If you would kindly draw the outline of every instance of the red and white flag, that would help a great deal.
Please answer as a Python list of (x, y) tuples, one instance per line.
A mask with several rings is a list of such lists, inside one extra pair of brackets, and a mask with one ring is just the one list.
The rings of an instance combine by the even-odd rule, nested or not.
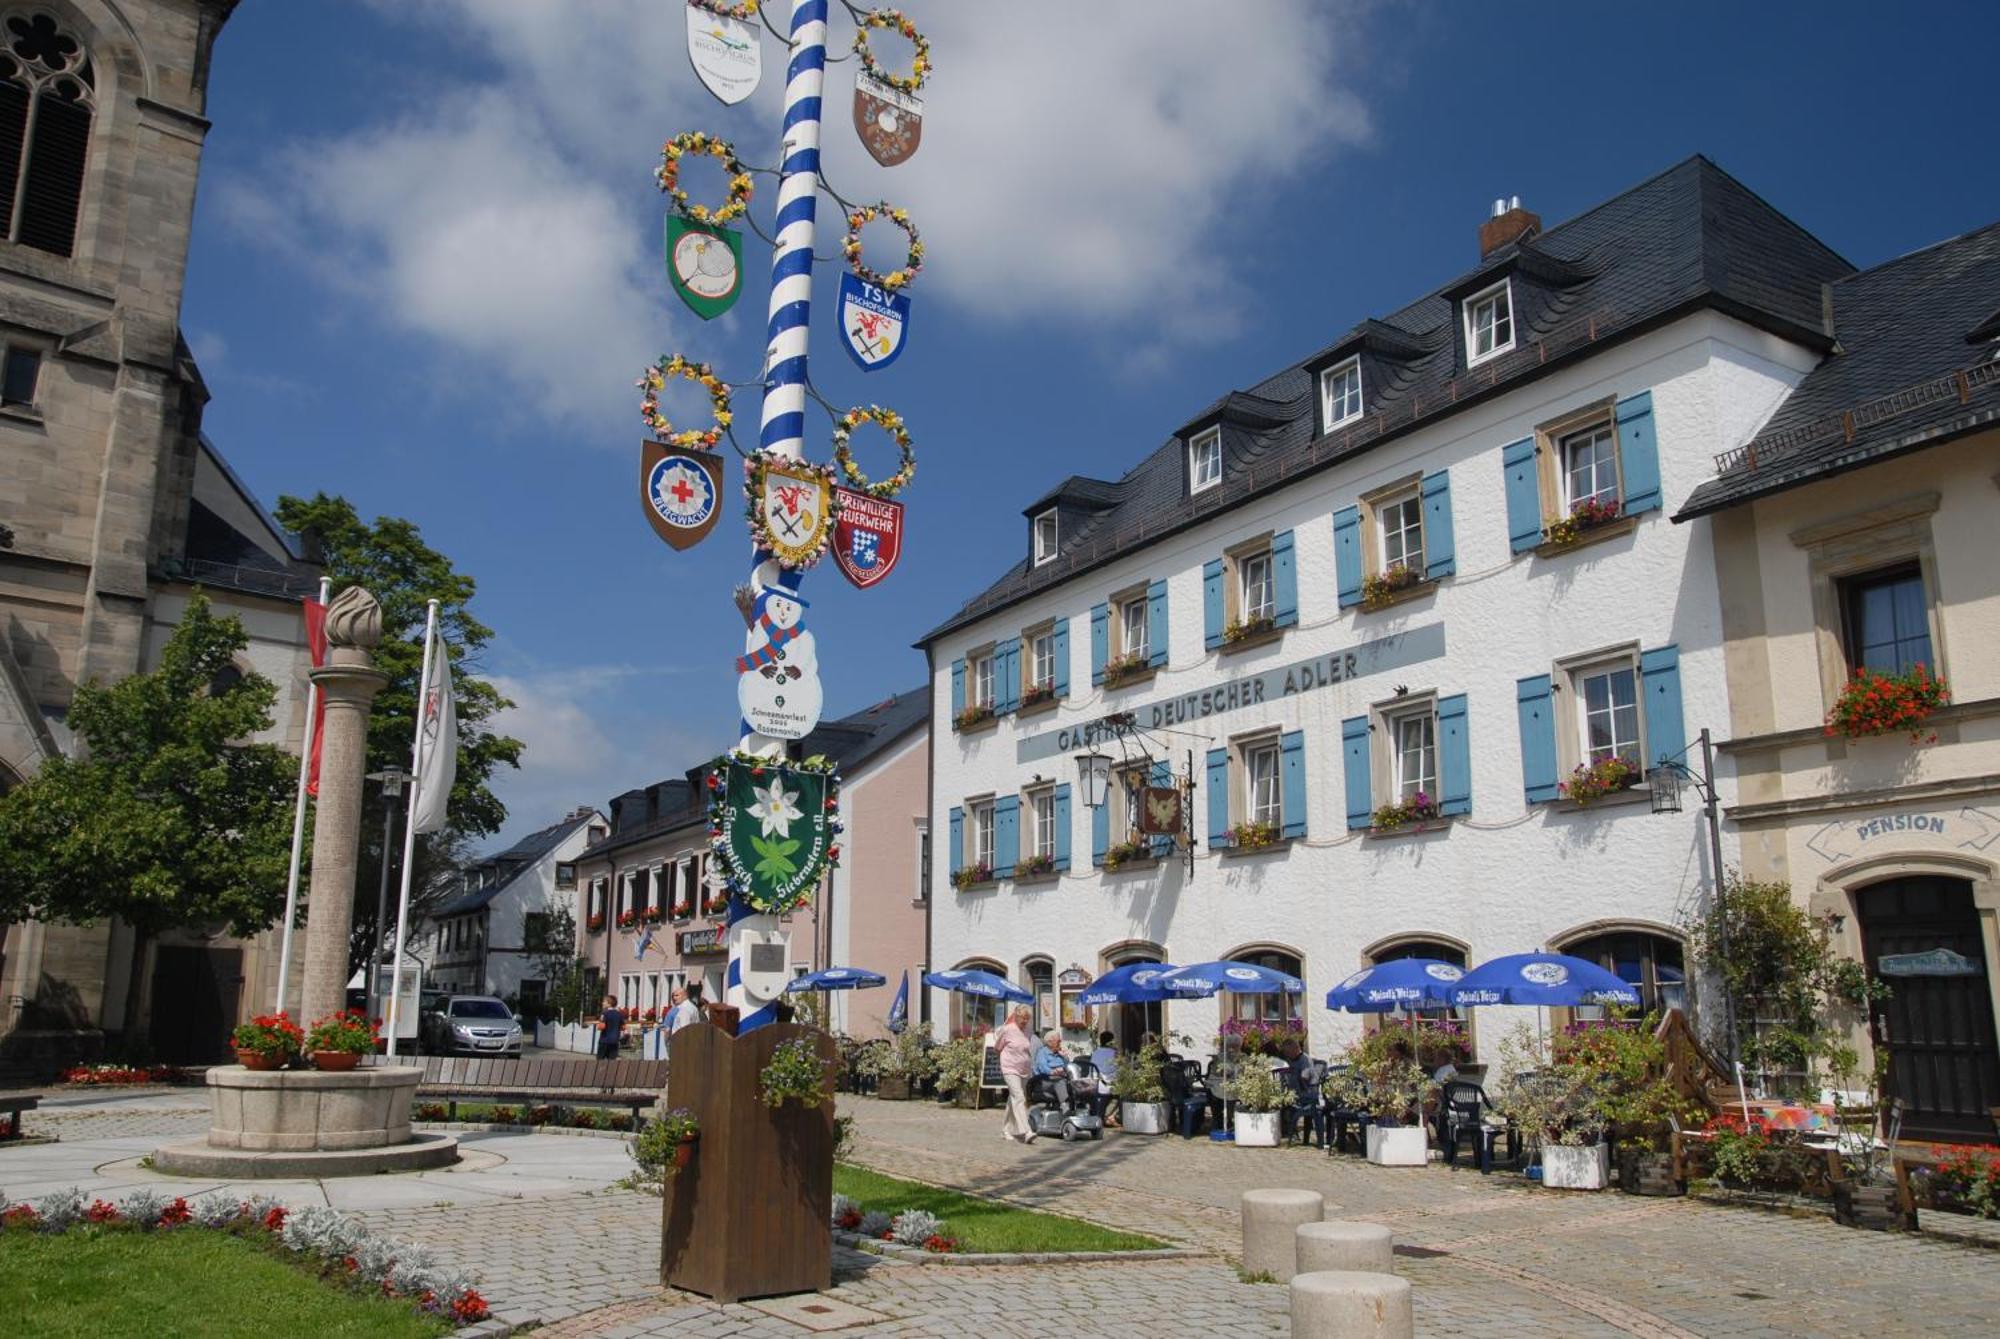
[[(327, 604), (317, 599), (309, 599), (304, 602), (304, 621), (312, 668), (316, 669), (325, 666), (328, 646), (325, 628)], [(310, 733), (307, 745), (310, 757), (306, 792), (315, 797), (318, 793), (322, 754), (325, 701), (322, 695), (315, 694), (313, 716), (309, 726)]]

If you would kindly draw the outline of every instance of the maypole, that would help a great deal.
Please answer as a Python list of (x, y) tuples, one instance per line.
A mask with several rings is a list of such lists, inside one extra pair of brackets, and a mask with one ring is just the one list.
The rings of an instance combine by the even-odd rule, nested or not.
[[(828, 0), (793, 0), (789, 33), (789, 57), (783, 107), (781, 177), (778, 193), (759, 444), (763, 452), (802, 460), (806, 413), (809, 330), (817, 200), (822, 96), (825, 71)], [(754, 1027), (769, 1020), (778, 990), (754, 996), (744, 973), (753, 946), (777, 945), (779, 961), (789, 967), (788, 944), (775, 916), (760, 912), (739, 895), (730, 898), (727, 935), (726, 1002), (741, 1011), (740, 1027)], [(767, 550), (753, 546), (750, 583), (754, 593), (776, 586), (796, 593), (803, 574), (781, 567)], [(758, 733), (747, 719), (740, 721), (739, 751), (774, 758), (783, 757), (785, 741)], [(745, 634), (745, 655), (755, 652), (766, 638), (754, 623)]]

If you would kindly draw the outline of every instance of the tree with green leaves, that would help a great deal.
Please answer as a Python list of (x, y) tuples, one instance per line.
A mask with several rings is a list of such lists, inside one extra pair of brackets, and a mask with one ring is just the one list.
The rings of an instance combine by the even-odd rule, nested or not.
[[(358, 584), (373, 593), (382, 606), (384, 639), (374, 652), (374, 665), (391, 677), (373, 703), (368, 740), (368, 771), (409, 767), (420, 687), (427, 601), (438, 599), (440, 636), (452, 663), (458, 731), (458, 758), (446, 829), (417, 839), (411, 921), (458, 890), (457, 869), (471, 841), (501, 829), (508, 813), (489, 785), (496, 767), (518, 766), (523, 744), (490, 728), (492, 717), (513, 704), (475, 671), (492, 634), (468, 609), (476, 588), (474, 578), (456, 569), (448, 557), (427, 545), (414, 522), (389, 516), (365, 522), (347, 499), (318, 493), (311, 499), (283, 495), (275, 513), (281, 525), (318, 543), (336, 590)], [(373, 938), (377, 886), (383, 865), (383, 802), (378, 786), (365, 787), (351, 966), (361, 967)], [(389, 861), (401, 860), (401, 801)], [(399, 871), (391, 869), (392, 888)]]
[(143, 1011), (139, 990), (150, 940), (164, 929), (212, 924), (244, 937), (258, 934), (282, 914), (297, 760), (272, 744), (246, 742), (270, 728), (276, 688), (259, 674), (229, 672), (249, 639), (236, 617), (217, 617), (198, 590), (153, 669), (108, 686), (79, 685), (67, 719), (80, 745), (72, 756), (49, 758), (35, 776), (0, 799), (0, 922), (33, 919), (72, 924), (119, 918), (137, 933), (125, 1017), (127, 1038), (134, 1041)]

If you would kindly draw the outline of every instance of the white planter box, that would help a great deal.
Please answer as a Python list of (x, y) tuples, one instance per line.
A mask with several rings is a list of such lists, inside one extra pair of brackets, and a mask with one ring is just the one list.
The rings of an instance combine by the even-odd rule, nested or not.
[(1600, 1144), (1588, 1146), (1545, 1145), (1542, 1150), (1543, 1185), (1550, 1188), (1582, 1190), (1602, 1190), (1608, 1185), (1609, 1145)]
[(1238, 1110), (1234, 1117), (1235, 1142), (1238, 1146), (1261, 1147), (1276, 1147), (1279, 1139), (1280, 1117), (1278, 1112), (1251, 1113)]
[(1367, 1130), (1366, 1153), (1368, 1162), (1380, 1166), (1425, 1166), (1428, 1162), (1427, 1131), (1420, 1125), (1387, 1127), (1379, 1125), (1370, 1125)]
[(1133, 1134), (1165, 1134), (1168, 1127), (1168, 1109), (1165, 1103), (1121, 1103), (1119, 1118), (1123, 1131)]

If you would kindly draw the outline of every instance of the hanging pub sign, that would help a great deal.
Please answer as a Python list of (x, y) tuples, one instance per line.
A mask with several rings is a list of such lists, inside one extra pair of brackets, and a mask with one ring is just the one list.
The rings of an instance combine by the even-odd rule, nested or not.
[(838, 317), (844, 345), (857, 364), (865, 371), (877, 370), (891, 364), (902, 352), (907, 337), (910, 315), (910, 298), (863, 281), (851, 272), (840, 275)]
[(815, 637), (805, 626), (806, 601), (784, 586), (760, 587), (754, 598), (744, 655), (737, 659), (739, 715), (755, 732), (772, 738), (801, 739), (819, 723), (824, 698), (818, 674)]
[(786, 567), (797, 570), (812, 566), (824, 551), (838, 510), (833, 494), (830, 469), (780, 455), (759, 452), (745, 461), (752, 541)]
[(670, 546), (680, 551), (692, 547), (707, 536), (719, 520), (722, 473), (720, 458), (716, 453), (649, 440), (642, 443), (640, 486), (645, 515), (655, 532)]
[(833, 558), (840, 571), (857, 588), (868, 589), (886, 577), (895, 566), (900, 556), (904, 525), (904, 504), (836, 485), (839, 513), (832, 541)]
[(704, 319), (713, 319), (727, 311), (740, 295), (742, 279), (742, 236), (734, 230), (694, 223), (671, 213), (666, 220), (665, 253), (671, 287), (689, 308)]
[(755, 4), (728, 4), (713, 0), (690, 0), (686, 8), (687, 38), (690, 60), (703, 85), (724, 104), (733, 105), (746, 99), (755, 89), (761, 77), (761, 44), (756, 33), (743, 22), (754, 15)]
[(1142, 834), (1180, 837), (1184, 832), (1183, 795), (1179, 787), (1143, 787), (1138, 829)]
[(733, 895), (765, 914), (786, 913), (812, 893), (826, 869), (838, 861), (838, 780), (829, 766), (816, 767), (809, 763), (781, 764), (765, 759), (735, 755), (717, 762), (709, 775), (711, 848), (724, 881)]

